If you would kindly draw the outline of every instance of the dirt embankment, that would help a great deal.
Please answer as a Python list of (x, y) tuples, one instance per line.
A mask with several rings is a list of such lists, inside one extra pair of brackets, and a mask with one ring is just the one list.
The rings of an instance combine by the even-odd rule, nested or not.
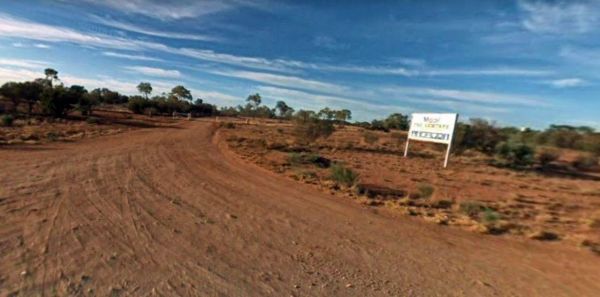
[(566, 245), (553, 246), (532, 241), (478, 235), (364, 207), (270, 172), (223, 153), (213, 141), (212, 124), (195, 121), (169, 127), (144, 129), (68, 143), (56, 142), (37, 146), (36, 150), (0, 149), (0, 296), (7, 296), (396, 296), (596, 296), (600, 288), (600, 268), (597, 257)]

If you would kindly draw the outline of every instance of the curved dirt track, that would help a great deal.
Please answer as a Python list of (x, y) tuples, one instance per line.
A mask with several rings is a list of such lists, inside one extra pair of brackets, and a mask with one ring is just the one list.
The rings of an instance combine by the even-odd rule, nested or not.
[(60, 143), (29, 150), (0, 148), (0, 296), (108, 295), (137, 296), (502, 296), (598, 296), (600, 292), (600, 257), (562, 245), (479, 235), (368, 209), (346, 200), (324, 194), (304, 185), (277, 176), (239, 160), (217, 142), (211, 123), (190, 122), (174, 128), (149, 129), (73, 143)]

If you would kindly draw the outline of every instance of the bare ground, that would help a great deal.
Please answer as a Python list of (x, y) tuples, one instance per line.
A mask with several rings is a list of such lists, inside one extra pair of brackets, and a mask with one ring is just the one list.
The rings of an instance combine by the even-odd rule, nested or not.
[(0, 148), (0, 296), (106, 295), (139, 296), (435, 296), (597, 296), (600, 291), (600, 263), (598, 257), (571, 246), (481, 235), (431, 224), (385, 211), (376, 211), (321, 192), (240, 160), (219, 141), (210, 123), (190, 122), (176, 127), (139, 130), (72, 143), (53, 143), (39, 146), (34, 150)]

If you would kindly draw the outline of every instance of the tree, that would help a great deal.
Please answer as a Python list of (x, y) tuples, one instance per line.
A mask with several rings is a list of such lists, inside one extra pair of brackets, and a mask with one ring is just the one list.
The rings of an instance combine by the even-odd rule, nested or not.
[(22, 83), (12, 82), (8, 82), (6, 83), (0, 87), (0, 95), (8, 99), (12, 102), (13, 106), (13, 112), (16, 113), (20, 98), (21, 91), (22, 87)]
[(52, 81), (58, 80), (58, 71), (52, 68), (46, 68), (44, 71), (45, 76), (47, 81), (49, 81), (52, 86)]
[(341, 110), (337, 110), (334, 112), (334, 116), (335, 120), (339, 122), (344, 123), (352, 118), (351, 113), (351, 111), (347, 109), (343, 109)]
[(335, 115), (335, 111), (327, 107), (325, 107), (318, 112), (318, 117), (322, 119), (329, 120), (329, 121), (333, 119)]
[(189, 100), (191, 103), (191, 101), (193, 98), (190, 91), (183, 86), (181, 85), (177, 85), (179, 86), (175, 86), (171, 91), (171, 95), (176, 97), (177, 99), (182, 100)]
[(292, 112), (293, 114), (293, 108), (292, 108), (289, 106), (283, 101), (277, 101), (276, 103), (275, 110), (277, 110), (279, 114), (280, 117), (288, 117)]
[(44, 89), (44, 85), (36, 80), (37, 81), (33, 81), (25, 82), (21, 84), (20, 93), (20, 97), (26, 101), (28, 105), (28, 114), (31, 115), (33, 110), (34, 105), (39, 102), (42, 93)]
[(408, 117), (407, 115), (403, 115), (399, 113), (393, 113), (384, 120), (384, 124), (387, 129), (396, 129), (405, 130), (405, 131), (409, 129), (409, 122)]
[(253, 108), (256, 108), (261, 104), (262, 100), (261, 96), (257, 93), (256, 94), (250, 95), (247, 97), (246, 101), (250, 104), (251, 104)]
[(149, 95), (151, 94), (153, 89), (150, 83), (148, 82), (140, 82), (137, 87), (137, 90), (142, 94), (144, 94), (146, 99), (148, 99)]
[(72, 98), (66, 94), (69, 91), (63, 86), (56, 86), (58, 87), (44, 89), (44, 90), (41, 96), (41, 103), (42, 111), (47, 114), (57, 117), (63, 116), (69, 108), (71, 103), (75, 103), (68, 100)]

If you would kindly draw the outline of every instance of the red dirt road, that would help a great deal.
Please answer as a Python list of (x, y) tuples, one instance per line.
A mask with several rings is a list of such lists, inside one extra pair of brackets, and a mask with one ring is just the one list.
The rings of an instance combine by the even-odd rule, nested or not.
[(481, 235), (431, 224), (365, 208), (355, 203), (331, 196), (240, 161), (221, 144), (208, 123), (190, 122), (175, 128), (147, 129), (73, 143), (58, 143), (27, 150), (0, 147), (0, 296), (154, 296), (600, 296), (600, 258), (584, 251), (564, 245)]

